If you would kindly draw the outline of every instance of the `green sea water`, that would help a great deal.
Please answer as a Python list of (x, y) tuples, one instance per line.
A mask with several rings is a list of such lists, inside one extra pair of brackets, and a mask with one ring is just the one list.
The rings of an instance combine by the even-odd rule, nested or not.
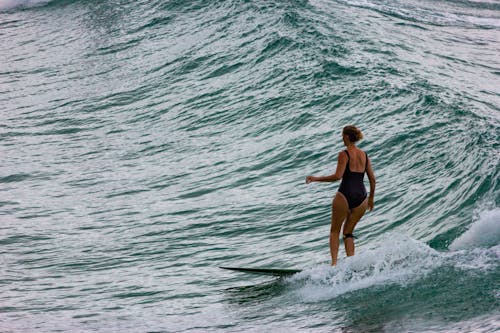
[[(499, 183), (500, 75), (500, 1), (433, 0), (190, 1), (0, 0), (0, 332), (494, 332), (500, 329), (500, 187)], [(338, 152), (343, 149), (341, 129), (350, 123), (362, 129), (365, 139), (358, 145), (369, 154), (377, 179), (374, 210), (366, 214), (356, 228), (356, 255), (347, 259), (341, 245), (339, 265), (331, 269), (328, 244), (331, 202), (339, 184), (305, 184), (305, 176), (333, 174)], [(302, 272), (284, 280), (220, 270), (219, 266), (302, 268)]]

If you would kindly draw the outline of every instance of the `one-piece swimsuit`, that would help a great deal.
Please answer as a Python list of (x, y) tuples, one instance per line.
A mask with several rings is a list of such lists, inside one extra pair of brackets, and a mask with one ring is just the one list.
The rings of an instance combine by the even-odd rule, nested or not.
[(365, 153), (366, 160), (365, 161), (365, 170), (362, 172), (354, 172), (350, 170), (349, 163), (350, 159), (349, 154), (347, 150), (345, 150), (348, 157), (348, 161), (344, 172), (340, 186), (338, 190), (340, 192), (344, 195), (347, 200), (349, 208), (350, 209), (357, 207), (363, 203), (367, 196), (366, 188), (363, 181), (366, 170), (368, 159), (366, 152)]

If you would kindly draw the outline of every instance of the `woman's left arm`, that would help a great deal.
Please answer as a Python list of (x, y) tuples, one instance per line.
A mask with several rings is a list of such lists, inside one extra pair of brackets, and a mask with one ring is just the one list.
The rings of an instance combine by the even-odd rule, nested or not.
[(375, 175), (373, 171), (370, 159), (368, 157), (367, 161), (367, 165), (366, 172), (368, 176), (370, 184), (370, 193), (368, 199), (368, 208), (370, 211), (374, 209), (374, 197), (376, 184), (376, 180)]

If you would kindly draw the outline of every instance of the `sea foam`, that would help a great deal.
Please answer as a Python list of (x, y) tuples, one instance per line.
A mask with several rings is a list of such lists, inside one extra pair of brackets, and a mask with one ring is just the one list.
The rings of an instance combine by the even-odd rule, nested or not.
[(374, 244), (372, 248), (363, 250), (355, 256), (340, 260), (336, 266), (332, 268), (328, 265), (319, 265), (305, 270), (288, 279), (289, 282), (301, 285), (296, 291), (299, 297), (305, 301), (313, 302), (330, 299), (342, 294), (379, 285), (385, 285), (394, 283), (404, 285), (423, 277), (443, 263), (444, 258), (441, 253), (431, 248), (426, 244), (401, 235), (389, 234), (382, 240)]
[(482, 211), (468, 231), (454, 241), (450, 247), (450, 251), (438, 251), (433, 249), (427, 244), (400, 234), (389, 233), (368, 248), (360, 248), (355, 256), (339, 260), (337, 266), (333, 267), (326, 264), (313, 266), (286, 280), (290, 283), (296, 285), (295, 292), (301, 299), (307, 302), (314, 302), (332, 299), (340, 295), (354, 291), (384, 285), (397, 284), (404, 286), (415, 282), (426, 277), (429, 273), (452, 268), (461, 271), (487, 271), (497, 268), (500, 255), (500, 229), (498, 225), (500, 214), (500, 208)]

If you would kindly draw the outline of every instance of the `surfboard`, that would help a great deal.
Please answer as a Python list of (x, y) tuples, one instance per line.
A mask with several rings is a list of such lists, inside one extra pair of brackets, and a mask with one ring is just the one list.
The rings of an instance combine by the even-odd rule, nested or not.
[(290, 269), (268, 268), (254, 268), (234, 267), (220, 267), (218, 268), (229, 270), (247, 273), (254, 274), (262, 275), (281, 276), (289, 276), (300, 272), (303, 270), (297, 269)]

